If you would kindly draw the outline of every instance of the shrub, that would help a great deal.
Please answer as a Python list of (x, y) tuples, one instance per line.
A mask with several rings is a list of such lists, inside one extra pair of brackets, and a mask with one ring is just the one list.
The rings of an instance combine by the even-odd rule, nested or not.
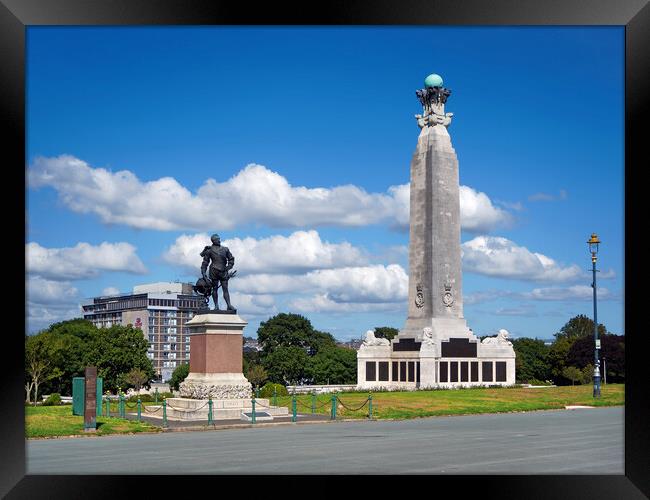
[(59, 393), (53, 393), (48, 396), (48, 398), (43, 402), (43, 406), (49, 406), (60, 405), (61, 403), (61, 397)]
[(174, 371), (173, 371), (171, 379), (169, 381), (170, 388), (174, 390), (178, 391), (180, 383), (184, 381), (189, 374), (189, 370), (190, 368), (188, 363), (184, 363), (176, 367)]
[[(155, 401), (155, 397), (156, 396), (145, 393), (140, 395), (136, 394), (133, 395), (128, 398), (129, 403), (130, 402), (137, 402), (137, 401), (139, 397), (141, 402), (153, 402)], [(161, 400), (160, 395), (159, 393), (159, 401)]]
[(274, 383), (269, 382), (262, 387), (260, 391), (260, 397), (264, 398), (268, 398), (273, 397), (274, 392), (274, 388), (275, 388), (277, 396), (288, 396), (289, 394), (285, 386), (280, 384)]

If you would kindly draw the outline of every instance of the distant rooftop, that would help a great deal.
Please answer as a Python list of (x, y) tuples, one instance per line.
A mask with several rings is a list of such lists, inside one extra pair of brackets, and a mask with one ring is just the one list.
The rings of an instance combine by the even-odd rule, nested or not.
[(133, 287), (133, 294), (146, 293), (168, 293), (185, 294), (192, 293), (192, 286), (190, 283), (170, 282), (158, 282), (149, 284), (137, 285)]

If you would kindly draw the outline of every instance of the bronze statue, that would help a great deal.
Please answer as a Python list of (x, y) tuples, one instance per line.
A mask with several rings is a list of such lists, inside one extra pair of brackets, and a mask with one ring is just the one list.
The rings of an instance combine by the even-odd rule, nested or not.
[[(204, 248), (200, 255), (204, 258), (201, 267), (202, 279), (199, 279), (193, 289), (203, 295), (206, 301), (206, 307), (208, 303), (208, 297), (211, 293), (213, 299), (215, 311), (220, 311), (218, 304), (218, 287), (222, 288), (223, 297), (227, 306), (227, 311), (237, 312), (231, 304), (228, 288), (228, 280), (234, 276), (237, 271), (230, 271), (234, 265), (235, 260), (229, 249), (221, 244), (220, 238), (218, 234), (213, 234), (211, 238), (213, 244)], [(209, 265), (209, 272), (207, 275)]]

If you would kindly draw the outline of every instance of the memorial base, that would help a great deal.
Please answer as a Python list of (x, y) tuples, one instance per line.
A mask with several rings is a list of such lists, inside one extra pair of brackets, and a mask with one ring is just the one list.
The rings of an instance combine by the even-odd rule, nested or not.
[[(209, 401), (204, 399), (170, 398), (166, 400), (166, 414), (168, 419), (193, 421), (200, 420), (207, 420), (209, 409)], [(240, 399), (212, 399), (212, 420), (218, 420), (241, 419), (243, 413), (252, 413), (252, 401), (249, 397)], [(287, 416), (289, 412), (287, 407), (271, 406), (269, 399), (256, 399), (256, 412), (263, 412), (268, 414), (273, 417), (280, 416)], [(161, 412), (157, 412), (156, 415), (161, 417)]]

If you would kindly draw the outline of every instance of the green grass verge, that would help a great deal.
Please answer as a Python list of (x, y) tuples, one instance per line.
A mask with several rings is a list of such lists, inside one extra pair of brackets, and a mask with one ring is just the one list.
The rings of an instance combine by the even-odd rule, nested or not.
[[(537, 388), (478, 388), (451, 390), (380, 392), (372, 392), (373, 418), (382, 419), (404, 419), (433, 416), (527, 411), (555, 409), (563, 409), (568, 405), (609, 406), (624, 405), (624, 384), (609, 384), (601, 386), (601, 397), (595, 400), (592, 395), (593, 386), (589, 385)], [(368, 404), (357, 410), (368, 398), (368, 393), (358, 392), (338, 393), (340, 402), (337, 407), (337, 418), (368, 418)], [(331, 395), (323, 394), (316, 397), (316, 413), (329, 415), (331, 411)], [(297, 395), (297, 410), (299, 414), (311, 413), (312, 395)], [(290, 413), (292, 408), (291, 396), (277, 397), (278, 406), (288, 406)], [(273, 405), (273, 397), (269, 401)]]
[[(80, 435), (89, 435), (83, 431), (83, 416), (72, 416), (72, 406), (67, 404), (62, 406), (47, 406), (25, 407), (26, 420), (25, 431), (26, 438), (35, 438)], [(125, 434), (143, 432), (152, 432), (161, 431), (162, 429), (147, 423), (103, 416), (97, 418), (97, 430), (94, 435)]]

